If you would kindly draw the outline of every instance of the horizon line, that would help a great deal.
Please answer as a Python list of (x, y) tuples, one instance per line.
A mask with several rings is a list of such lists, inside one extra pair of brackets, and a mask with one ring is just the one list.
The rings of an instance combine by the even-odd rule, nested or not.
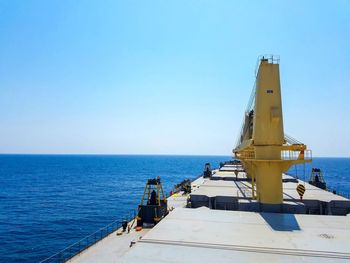
[[(160, 153), (1, 153), (0, 151), (0, 155), (63, 155), (74, 155), (78, 156), (78, 155), (82, 156), (86, 155), (87, 156), (94, 156), (98, 155), (103, 156), (206, 156), (229, 157), (233, 158), (233, 156), (232, 155), (220, 154), (182, 154)], [(313, 158), (350, 158), (350, 156), (325, 156), (319, 155), (321, 156), (313, 156)]]

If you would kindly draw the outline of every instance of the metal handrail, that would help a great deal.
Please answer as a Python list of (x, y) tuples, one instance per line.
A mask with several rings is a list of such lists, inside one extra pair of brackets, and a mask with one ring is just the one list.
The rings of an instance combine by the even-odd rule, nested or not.
[(312, 151), (310, 150), (304, 150), (303, 156), (300, 151), (288, 150), (282, 150), (281, 153), (281, 160), (287, 160), (292, 161), (299, 160), (300, 157), (302, 161), (303, 160), (312, 160)]
[(279, 55), (265, 54), (264, 55), (260, 55), (258, 58), (255, 69), (255, 76), (257, 76), (258, 71), (261, 60), (264, 59), (268, 60), (269, 63), (274, 64), (279, 64), (280, 62), (280, 57)]
[(58, 252), (51, 256), (39, 262), (42, 263), (49, 263), (53, 262), (58, 263), (65, 262), (70, 259), (79, 254), (83, 251), (96, 243), (112, 233), (121, 227), (123, 221), (130, 221), (135, 218), (136, 215), (135, 210), (131, 210), (125, 219), (123, 220), (118, 219), (110, 223), (104, 227), (87, 236), (67, 247)]

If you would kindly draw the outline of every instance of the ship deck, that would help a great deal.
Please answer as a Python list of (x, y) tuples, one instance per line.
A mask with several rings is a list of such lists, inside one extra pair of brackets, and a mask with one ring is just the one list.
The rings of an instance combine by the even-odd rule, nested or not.
[[(251, 198), (250, 183), (241, 171), (236, 177), (234, 167), (224, 167), (224, 171), (216, 170), (211, 179), (200, 177), (192, 183), (192, 195), (185, 195), (179, 192), (168, 198), (168, 206), (172, 211), (159, 223), (155, 227), (137, 232), (133, 229), (129, 234), (117, 235), (118, 230), (73, 258), (68, 262), (131, 262), (200, 262), (207, 263), (216, 261), (225, 262), (248, 262), (252, 261), (267, 262), (293, 262), (297, 261), (308, 262), (350, 262), (350, 245), (348, 241), (350, 236), (350, 216), (323, 215), (283, 213), (270, 213), (255, 211), (229, 211), (238, 210), (243, 207), (255, 207), (256, 201)], [(284, 202), (290, 204), (308, 208), (311, 214), (319, 205), (328, 204), (328, 214), (335, 213), (345, 213), (349, 211), (350, 201), (343, 197), (318, 188), (311, 185), (284, 175)], [(297, 183), (304, 183), (306, 190), (302, 203), (296, 191)], [(189, 197), (193, 206), (199, 208), (185, 208)], [(241, 207), (229, 207), (234, 201)]]
[(350, 246), (347, 241), (350, 235), (350, 218), (341, 216), (300, 215), (271, 213), (258, 213), (234, 211), (212, 210), (203, 207), (194, 209), (181, 208), (175, 210), (143, 237), (125, 256), (121, 261), (126, 263), (141, 262), (215, 262), (240, 262), (333, 262), (337, 260), (345, 262), (350, 262)]
[[(120, 228), (109, 235), (103, 239), (75, 256), (66, 262), (79, 263), (93, 263), (100, 262), (107, 263), (120, 262), (127, 252), (133, 249), (133, 245), (137, 243), (152, 229), (148, 228), (144, 228), (140, 231), (136, 231), (133, 227), (130, 232), (131, 233), (123, 232), (121, 228)], [(173, 195), (167, 199), (168, 203), (168, 207), (174, 209), (182, 208), (186, 206), (187, 202), (188, 195), (183, 194), (183, 192), (180, 192)], [(193, 187), (195, 187), (203, 182), (203, 178), (201, 177), (191, 183)], [(122, 233), (122, 235), (117, 235), (117, 233)]]

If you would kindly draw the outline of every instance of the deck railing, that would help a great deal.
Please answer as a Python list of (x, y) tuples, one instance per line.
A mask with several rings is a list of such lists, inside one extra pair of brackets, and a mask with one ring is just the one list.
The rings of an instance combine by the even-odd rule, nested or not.
[(281, 160), (312, 160), (312, 151), (310, 150), (304, 150), (304, 153), (300, 153), (302, 152), (300, 151), (284, 150), (286, 151), (281, 151)]
[(58, 263), (65, 262), (75, 256), (112, 233), (118, 229), (122, 227), (122, 222), (126, 221), (128, 222), (134, 219), (136, 215), (136, 211), (132, 210), (123, 218), (114, 221), (104, 227), (89, 235), (69, 246), (60, 251), (53, 255), (39, 262), (42, 263)]

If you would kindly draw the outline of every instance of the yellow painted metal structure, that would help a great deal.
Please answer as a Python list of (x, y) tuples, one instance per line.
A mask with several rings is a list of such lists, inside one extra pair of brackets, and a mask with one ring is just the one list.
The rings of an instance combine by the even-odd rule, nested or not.
[(282, 173), (288, 170), (291, 165), (303, 163), (311, 161), (311, 153), (304, 144), (287, 144), (284, 134), (280, 81), (279, 66), (279, 60), (272, 56), (260, 58), (256, 77), (254, 107), (247, 112), (245, 120), (237, 147), (233, 151), (236, 157), (241, 160), (252, 182), (252, 194), (260, 203), (267, 204), (283, 204)]

